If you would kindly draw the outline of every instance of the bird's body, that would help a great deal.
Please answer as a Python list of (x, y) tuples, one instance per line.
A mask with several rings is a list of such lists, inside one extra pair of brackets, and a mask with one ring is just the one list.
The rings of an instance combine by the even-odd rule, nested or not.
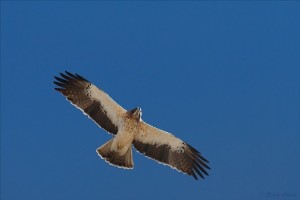
[[(128, 148), (132, 146), (131, 145), (134, 139), (136, 134), (138, 134), (139, 128), (138, 130), (139, 122), (129, 113), (125, 113), (124, 116), (125, 114), (124, 118), (122, 115), (119, 125), (120, 129), (119, 128), (118, 132), (114, 138), (114, 141), (112, 145), (112, 149), (117, 151), (121, 154), (125, 153)], [(129, 118), (128, 116), (129, 114)]]
[(133, 168), (132, 149), (132, 144), (137, 151), (163, 164), (167, 165), (191, 176), (197, 179), (197, 174), (203, 178), (203, 174), (209, 175), (204, 168), (210, 169), (207, 165), (208, 161), (195, 149), (175, 136), (169, 133), (154, 127), (144, 122), (141, 117), (142, 113), (141, 108), (137, 108), (127, 111), (118, 104), (103, 91), (79, 75), (66, 72), (66, 74), (61, 74), (61, 78), (55, 77), (58, 82), (53, 82), (61, 88), (54, 88), (63, 94), (74, 105), (86, 114), (102, 128), (115, 136), (110, 140), (97, 149), (98, 155), (110, 164), (119, 167), (129, 169)]

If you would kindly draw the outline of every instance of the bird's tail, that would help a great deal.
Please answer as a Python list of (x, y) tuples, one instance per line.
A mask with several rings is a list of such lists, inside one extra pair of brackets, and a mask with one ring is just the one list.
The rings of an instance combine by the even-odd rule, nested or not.
[(132, 147), (130, 146), (127, 151), (124, 155), (119, 155), (119, 153), (111, 150), (111, 146), (113, 141), (113, 138), (106, 143), (97, 149), (97, 151), (98, 155), (111, 165), (127, 169), (132, 169), (133, 167), (132, 151)]

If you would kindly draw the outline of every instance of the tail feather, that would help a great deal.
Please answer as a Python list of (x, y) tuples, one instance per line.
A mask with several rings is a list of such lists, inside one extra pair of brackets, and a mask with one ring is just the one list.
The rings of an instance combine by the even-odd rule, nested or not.
[(132, 151), (132, 147), (130, 146), (127, 151), (124, 155), (119, 155), (119, 153), (115, 151), (111, 150), (111, 146), (113, 141), (113, 138), (106, 143), (97, 149), (97, 154), (107, 162), (112, 165), (123, 168), (128, 169), (132, 169), (133, 167)]

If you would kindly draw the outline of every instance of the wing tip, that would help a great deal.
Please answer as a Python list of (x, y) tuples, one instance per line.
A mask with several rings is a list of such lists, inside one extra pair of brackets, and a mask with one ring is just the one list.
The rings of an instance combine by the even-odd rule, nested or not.
[(198, 178), (194, 172), (190, 175), (193, 176), (194, 179), (198, 181)]
[(63, 89), (61, 88), (55, 88), (53, 89), (59, 92), (62, 92)]
[(62, 87), (62, 89), (66, 89), (66, 87), (78, 85), (78, 82), (80, 85), (85, 83), (82, 82), (86, 82), (91, 83), (88, 80), (81, 76), (75, 73), (75, 74), (68, 72), (70, 71), (65, 71), (65, 73), (61, 73), (60, 71), (60, 77), (58, 76), (54, 76), (55, 81), (53, 81), (54, 84), (60, 87)]
[(189, 151), (187, 151), (187, 155), (190, 161), (190, 162), (194, 163), (192, 165), (192, 174), (191, 174), (195, 179), (195, 175), (197, 178), (197, 175), (203, 179), (205, 179), (204, 173), (207, 176), (209, 176), (208, 171), (207, 173), (206, 169), (210, 170), (211, 168), (206, 164), (210, 162), (202, 156), (201, 153), (190, 145), (186, 143), (185, 143), (188, 147)]

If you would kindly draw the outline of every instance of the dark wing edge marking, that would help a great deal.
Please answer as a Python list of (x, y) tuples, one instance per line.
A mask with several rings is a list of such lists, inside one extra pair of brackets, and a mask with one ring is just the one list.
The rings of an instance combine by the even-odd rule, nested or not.
[(191, 176), (196, 180), (198, 180), (197, 175), (204, 179), (204, 174), (208, 176), (209, 175), (205, 169), (210, 169), (210, 167), (206, 164), (210, 162), (204, 158), (197, 150), (188, 144), (184, 142), (184, 151), (175, 151), (171, 150), (171, 147), (167, 144), (153, 145), (155, 144), (146, 144), (138, 140), (134, 140), (133, 144), (137, 151), (142, 154), (149, 158), (153, 159), (161, 164), (169, 166), (174, 169), (180, 172), (187, 174)]
[(53, 76), (57, 80), (52, 82), (60, 87), (54, 89), (59, 92), (67, 98), (67, 100), (71, 102), (71, 104), (75, 106), (95, 122), (95, 123), (108, 132), (112, 134), (116, 134), (118, 132), (118, 128), (108, 117), (105, 110), (103, 108), (100, 101), (93, 100), (87, 95), (86, 90), (90, 87), (92, 83), (88, 81), (88, 80), (77, 74), (73, 74), (65, 70), (65, 74), (60, 73), (60, 77)]

